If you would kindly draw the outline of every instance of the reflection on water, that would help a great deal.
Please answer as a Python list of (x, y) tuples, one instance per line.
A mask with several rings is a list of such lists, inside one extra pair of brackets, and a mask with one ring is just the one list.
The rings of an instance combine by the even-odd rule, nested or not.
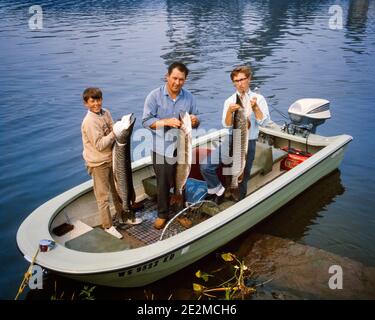
[(348, 12), (347, 23), (347, 28), (353, 35), (356, 34), (360, 35), (365, 33), (366, 30), (368, 17), (367, 16), (369, 8), (369, 0), (351, 0)]
[(288, 238), (295, 241), (300, 241), (308, 234), (315, 224), (319, 224), (319, 220), (324, 214), (328, 214), (327, 209), (330, 204), (336, 201), (337, 197), (345, 193), (345, 189), (342, 184), (340, 171), (336, 170), (316, 183), (283, 207), (275, 212), (272, 216), (255, 227), (256, 232), (270, 234), (276, 236)]
[[(315, 18), (313, 14), (307, 16), (305, 12), (315, 12), (321, 5), (315, 1), (302, 1), (294, 2), (292, 6), (289, 1), (248, 2), (237, 1), (233, 2), (211, 1), (204, 1), (197, 7), (188, 2), (179, 0), (177, 1), (166, 1), (167, 23), (168, 27), (166, 32), (169, 42), (162, 50), (167, 52), (161, 55), (167, 65), (176, 60), (182, 60), (190, 65), (194, 64), (198, 66), (189, 76), (192, 81), (197, 81), (212, 72), (225, 70), (227, 74), (235, 64), (250, 64), (255, 74), (262, 65), (261, 61), (272, 55), (273, 51), (288, 45), (288, 41), (283, 41), (288, 34), (300, 36), (311, 32), (311, 26)], [(255, 77), (253, 86), (262, 86), (264, 82), (270, 75)], [(298, 30), (290, 30), (291, 26), (296, 25), (303, 21), (303, 25), (299, 26)], [(200, 87), (192, 91), (201, 93), (209, 89)], [(228, 63), (228, 59), (232, 59), (232, 63)]]
[[(5, 0), (0, 2), (0, 89), (4, 113), (0, 120), (0, 145), (1, 155), (0, 187), (2, 191), (0, 202), (0, 249), (2, 256), (0, 287), (0, 297), (11, 298), (27, 265), (16, 249), (15, 232), (28, 214), (47, 200), (89, 179), (82, 160), (80, 125), (86, 111), (80, 102), (83, 88), (93, 85), (101, 87), (104, 93), (104, 106), (109, 107), (115, 119), (132, 111), (138, 119), (135, 129), (140, 128), (143, 104), (147, 93), (162, 83), (168, 64), (173, 60), (184, 60), (192, 71), (185, 86), (196, 95), (203, 129), (220, 129), (223, 102), (234, 90), (228, 74), (234, 65), (249, 63), (254, 71), (252, 85), (260, 87), (270, 106), (272, 120), (283, 121), (282, 117), (271, 109), (276, 107), (285, 114), (291, 102), (304, 97), (321, 97), (331, 101), (332, 119), (319, 128), (323, 135), (351, 134), (355, 137), (348, 149), (338, 178), (329, 177), (315, 192), (307, 191), (308, 196), (290, 204), (269, 219), (262, 227), (277, 234), (354, 258), (368, 264), (375, 265), (375, 226), (372, 209), (375, 205), (375, 192), (362, 183), (375, 184), (375, 164), (365, 156), (374, 154), (373, 133), (375, 129), (375, 114), (372, 107), (375, 100), (374, 82), (375, 66), (373, 59), (375, 52), (375, 1), (353, 0), (341, 1), (344, 17), (343, 30), (328, 29), (329, 7), (337, 2), (329, 0), (295, 0), (193, 1), (147, 0), (93, 1), (51, 0), (43, 2), (43, 30), (33, 32), (28, 29), (28, 8), (36, 2), (29, 0), (19, 2)], [(185, 273), (179, 273), (167, 281), (173, 287)], [(203, 261), (217, 264), (214, 253)], [(324, 204), (332, 195), (334, 202)], [(190, 284), (180, 288), (190, 288)]]
[[(349, 49), (359, 54), (362, 54), (366, 52), (366, 46), (362, 44), (362, 43), (366, 37), (366, 32), (368, 16), (369, 4), (369, 0), (351, 0), (348, 12), (346, 26), (347, 27), (346, 36), (351, 44), (356, 43), (356, 46)], [(374, 28), (373, 24), (370, 28)]]

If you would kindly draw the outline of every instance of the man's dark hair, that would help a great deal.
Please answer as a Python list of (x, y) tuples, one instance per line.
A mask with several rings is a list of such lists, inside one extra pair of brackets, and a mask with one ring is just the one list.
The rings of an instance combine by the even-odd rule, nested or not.
[(187, 78), (189, 71), (189, 70), (186, 66), (186, 65), (181, 62), (173, 62), (168, 68), (168, 74), (169, 76), (176, 67), (179, 71), (184, 73), (185, 74), (185, 78)]
[(251, 68), (248, 66), (236, 66), (232, 71), (230, 75), (232, 81), (234, 80), (232, 79), (240, 73), (244, 73), (247, 78), (250, 77), (251, 77), (252, 71), (251, 73)]
[(83, 96), (83, 100), (86, 102), (90, 99), (88, 98), (96, 99), (94, 100), (102, 99), (102, 92), (99, 88), (91, 87), (90, 87), (85, 89), (82, 95)]

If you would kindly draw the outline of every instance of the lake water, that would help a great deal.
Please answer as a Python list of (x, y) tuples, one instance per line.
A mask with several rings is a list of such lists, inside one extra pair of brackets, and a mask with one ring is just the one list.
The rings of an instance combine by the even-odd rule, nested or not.
[[(29, 8), (35, 1), (5, 1), (0, 2), (0, 89), (2, 110), (0, 120), (1, 169), (0, 174), (0, 253), (0, 298), (12, 299), (28, 265), (17, 249), (15, 238), (18, 227), (29, 213), (47, 200), (89, 179), (81, 155), (82, 150), (80, 124), (86, 112), (81, 102), (81, 93), (86, 86), (100, 86), (104, 93), (104, 105), (110, 109), (115, 119), (133, 111), (137, 118), (136, 128), (140, 128), (144, 100), (149, 91), (162, 84), (167, 65), (176, 59), (185, 62), (191, 70), (186, 86), (197, 97), (202, 129), (219, 129), (223, 102), (234, 90), (228, 74), (236, 64), (250, 64), (254, 72), (252, 87), (258, 86), (269, 103), (272, 119), (281, 123), (291, 103), (302, 97), (318, 97), (330, 100), (332, 118), (317, 130), (323, 135), (350, 134), (355, 138), (349, 146), (340, 170), (326, 178), (258, 226), (256, 230), (287, 238), (357, 260), (369, 266), (375, 266), (375, 187), (374, 142), (375, 104), (375, 2), (367, 0), (325, 0), (202, 1), (100, 1), (43, 1), (43, 30), (29, 29)], [(169, 292), (175, 292), (175, 297), (182, 297), (190, 292), (193, 278), (183, 279), (206, 263), (216, 264), (214, 254), (163, 281), (163, 289), (158, 285), (150, 286), (157, 298), (168, 297)], [(116, 297), (144, 298), (144, 290), (116, 290), (102, 289), (105, 297), (109, 290)], [(82, 288), (80, 284), (59, 279), (59, 289), (68, 286)], [(236, 241), (227, 248), (237, 251)], [(334, 22), (333, 15), (340, 15)]]

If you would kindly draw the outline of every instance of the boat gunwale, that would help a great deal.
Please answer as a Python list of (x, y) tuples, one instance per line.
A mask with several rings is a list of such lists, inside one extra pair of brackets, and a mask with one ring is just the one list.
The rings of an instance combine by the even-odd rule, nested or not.
[[(165, 256), (182, 248), (186, 247), (211, 233), (224, 227), (258, 205), (307, 172), (311, 170), (340, 149), (350, 143), (353, 137), (346, 135), (339, 135), (334, 140), (315, 154), (319, 157), (311, 157), (297, 167), (283, 174), (283, 179), (276, 179), (268, 184), (269, 188), (265, 191), (265, 188), (261, 187), (247, 198), (224, 210), (215, 216), (191, 228), (189, 232), (183, 232), (172, 237), (143, 247), (123, 251), (107, 253), (85, 253), (69, 249), (61, 245), (48, 253), (52, 256), (58, 255), (53, 254), (55, 250), (60, 248), (59, 255), (64, 255), (62, 250), (68, 250), (76, 257), (80, 257), (94, 256), (98, 259), (98, 254), (113, 259), (118, 256), (122, 255), (121, 263), (117, 262), (118, 266), (103, 266), (82, 270), (82, 264), (88, 265), (90, 261), (84, 261), (83, 257), (76, 265), (81, 267), (72, 269), (74, 265), (70, 265), (70, 271), (66, 266), (61, 268), (50, 262), (48, 256), (43, 256), (41, 260), (38, 256), (36, 263), (46, 268), (65, 274), (79, 274), (83, 275), (109, 273), (116, 272), (132, 268)], [(49, 228), (52, 221), (57, 214), (65, 207), (80, 196), (92, 190), (92, 182), (88, 181), (61, 194), (45, 203), (35, 210), (24, 220), (17, 233), (17, 243), (21, 252), (23, 252), (20, 246), (26, 240), (21, 238), (21, 231), (32, 218), (50, 204), (59, 200), (52, 214), (49, 212), (50, 217), (48, 221), (48, 233), (50, 238)], [(139, 253), (146, 248), (148, 252), (153, 251), (152, 255), (148, 254), (144, 257), (140, 257), (138, 261), (134, 261), (135, 253)], [(134, 170), (139, 170), (151, 163), (145, 160), (146, 156), (137, 167), (135, 162)], [(221, 136), (223, 129), (211, 137), (206, 139), (207, 142)], [(62, 202), (62, 197), (74, 191), (76, 192), (73, 196)], [(254, 202), (250, 206), (248, 202)], [(31, 256), (32, 252), (26, 252)], [(194, 232), (190, 231), (194, 228)], [(75, 256), (72, 252), (76, 252)], [(78, 192), (74, 190), (81, 190)], [(152, 248), (156, 250), (149, 250)]]
[[(250, 210), (255, 208), (260, 205), (265, 201), (282, 190), (283, 189), (279, 188), (267, 197), (252, 206), (248, 207), (239, 214), (232, 218), (228, 222), (222, 223), (216, 228), (205, 233), (201, 236), (193, 240), (188, 243), (184, 243), (183, 245), (168, 252), (162, 255), (157, 256), (156, 258), (141, 262), (141, 263), (117, 269), (112, 269), (109, 271), (105, 271), (89, 273), (85, 273), (84, 275), (95, 274), (106, 274), (116, 272), (123, 272), (129, 269), (137, 268), (137, 267), (151, 262), (157, 259), (161, 259), (179, 250), (189, 246), (193, 243), (205, 237), (209, 234), (218, 230), (225, 227), (228, 223), (232, 223)], [(289, 181), (284, 187), (292, 183), (317, 166), (321, 161), (313, 166), (309, 167), (306, 171), (301, 174), (296, 176), (296, 178)], [(347, 141), (347, 142), (330, 154), (321, 160), (323, 161), (332, 155), (338, 150), (344, 147), (351, 142), (351, 140)], [(229, 208), (220, 212), (219, 214), (223, 213), (224, 215), (227, 210), (231, 209), (234, 205)], [(60, 273), (68, 275), (73, 273), (61, 272)], [(200, 225), (208, 220), (200, 223)], [(170, 239), (169, 237), (168, 239), (162, 240), (164, 241)], [(213, 218), (212, 216), (208, 221)], [(238, 236), (237, 234), (234, 238)], [(170, 238), (175, 238), (174, 236)], [(144, 247), (149, 247), (149, 245)]]

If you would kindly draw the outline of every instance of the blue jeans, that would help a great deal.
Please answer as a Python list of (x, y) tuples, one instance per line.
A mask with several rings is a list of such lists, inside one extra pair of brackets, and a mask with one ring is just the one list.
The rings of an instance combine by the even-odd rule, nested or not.
[[(218, 190), (221, 185), (221, 183), (216, 172), (216, 171), (222, 163), (229, 164), (231, 160), (229, 156), (229, 144), (230, 138), (227, 137), (218, 148), (215, 149), (211, 154), (206, 157), (206, 163), (200, 165), (201, 173), (207, 183), (208, 191), (210, 193), (215, 193), (214, 189)], [(256, 144), (256, 140), (248, 140), (248, 150), (246, 164), (244, 170), (244, 174), (242, 182), (239, 184), (240, 198), (241, 200), (246, 196), (247, 190), (247, 184), (250, 178), (251, 169), (255, 154)]]
[(247, 186), (249, 179), (250, 181), (250, 176), (251, 170), (255, 155), (256, 147), (256, 140), (249, 140), (248, 143), (248, 150), (246, 164), (244, 170), (244, 174), (242, 182), (239, 184), (240, 198), (241, 199), (245, 198), (247, 193)]

